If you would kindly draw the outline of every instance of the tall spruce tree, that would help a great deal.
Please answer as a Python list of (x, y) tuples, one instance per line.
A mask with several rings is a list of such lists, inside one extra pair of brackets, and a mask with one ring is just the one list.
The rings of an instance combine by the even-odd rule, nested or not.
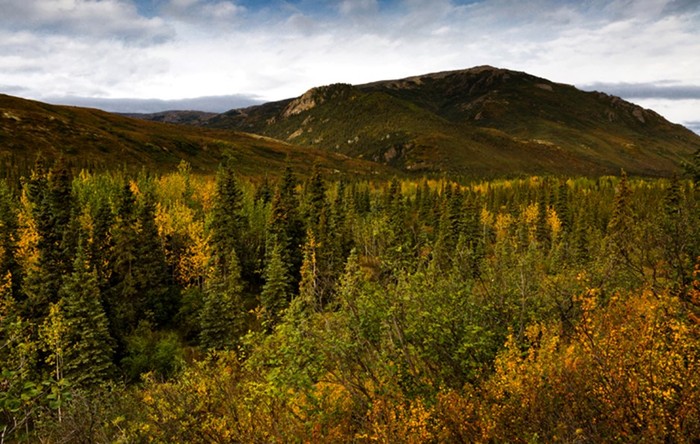
[(110, 230), (111, 248), (109, 252), (107, 276), (108, 280), (104, 294), (105, 307), (110, 323), (110, 333), (117, 342), (117, 359), (121, 358), (126, 346), (126, 338), (137, 325), (139, 320), (143, 318), (145, 308), (140, 294), (136, 277), (136, 269), (138, 265), (139, 240), (137, 225), (137, 215), (136, 200), (129, 183), (125, 182), (117, 197), (114, 223)]
[(5, 277), (9, 272), (11, 285), (9, 289), (14, 298), (19, 297), (22, 280), (22, 270), (17, 261), (17, 245), (18, 217), (15, 203), (12, 196), (12, 193), (7, 185), (5, 180), (0, 180), (0, 277)]
[(287, 307), (293, 293), (291, 286), (291, 279), (289, 267), (283, 260), (280, 243), (273, 239), (272, 246), (264, 272), (265, 283), (260, 294), (260, 304), (265, 310), (265, 318), (263, 321), (266, 328), (272, 327), (278, 320), (283, 309)]
[(72, 238), (66, 233), (71, 227), (70, 223), (72, 212), (72, 190), (70, 174), (66, 165), (60, 159), (47, 174), (43, 162), (38, 161), (29, 181), (25, 185), (25, 192), (31, 207), (31, 213), (38, 237), (37, 244), (38, 260), (36, 266), (28, 271), (24, 284), (24, 292), (27, 298), (26, 305), (26, 313), (30, 319), (40, 319), (48, 315), (49, 305), (58, 302), (58, 293), (62, 280), (70, 271), (72, 246), (66, 243)]
[(304, 228), (298, 208), (299, 202), (296, 191), (297, 182), (291, 170), (288, 166), (283, 176), (275, 191), (271, 204), (267, 232), (268, 245), (266, 247), (269, 262), (269, 253), (274, 247), (272, 240), (279, 244), (282, 260), (289, 268), (293, 288), (297, 286), (300, 278), (300, 269), (302, 261), (301, 247), (304, 241)]
[(224, 276), (228, 273), (231, 266), (228, 261), (231, 257), (231, 251), (237, 251), (239, 255), (244, 253), (241, 244), (241, 237), (244, 225), (244, 219), (241, 212), (243, 196), (236, 179), (231, 160), (229, 159), (220, 166), (216, 178), (216, 193), (211, 215), (211, 236), (212, 256), (217, 268)]
[(136, 284), (143, 300), (145, 312), (150, 320), (157, 326), (162, 326), (170, 320), (177, 310), (177, 302), (176, 293), (170, 279), (164, 251), (155, 222), (155, 206), (153, 198), (150, 194), (145, 194), (137, 214), (138, 232), (138, 242), (136, 251), (138, 262), (135, 272)]
[(209, 278), (206, 283), (203, 304), (200, 314), (200, 344), (207, 349), (214, 350), (233, 349), (244, 332), (245, 312), (242, 295), (243, 289), (239, 264), (235, 250), (231, 250), (226, 260), (228, 269), (225, 274), (215, 265)]
[(112, 361), (114, 342), (109, 333), (108, 322), (101, 300), (96, 272), (89, 265), (82, 244), (78, 249), (73, 267), (73, 271), (65, 280), (60, 291), (62, 313), (66, 328), (65, 337), (67, 345), (63, 355), (64, 365), (63, 375), (68, 381), (75, 385), (83, 387), (93, 387), (104, 381), (114, 374), (114, 366)]

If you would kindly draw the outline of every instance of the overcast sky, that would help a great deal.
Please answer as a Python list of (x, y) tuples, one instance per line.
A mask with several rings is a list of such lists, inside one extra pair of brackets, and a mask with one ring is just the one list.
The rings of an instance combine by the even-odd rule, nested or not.
[[(95, 103), (104, 108), (133, 105), (131, 111), (145, 111), (194, 104), (204, 110), (219, 111), (252, 103), (298, 96), (311, 87), (338, 82), (355, 84), (486, 64), (530, 73), (554, 81), (615, 94), (652, 109), (672, 120), (700, 131), (700, 0), (220, 0), (0, 0), (0, 92), (57, 103)], [(160, 99), (156, 101), (107, 101), (103, 99)], [(181, 103), (167, 100), (205, 98)]]

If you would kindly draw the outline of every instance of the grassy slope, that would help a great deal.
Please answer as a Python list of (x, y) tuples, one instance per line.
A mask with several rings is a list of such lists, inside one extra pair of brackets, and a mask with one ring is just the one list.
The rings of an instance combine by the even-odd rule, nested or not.
[(0, 161), (7, 167), (31, 165), (39, 154), (49, 157), (62, 156), (76, 165), (101, 169), (119, 167), (130, 169), (146, 168), (155, 171), (166, 171), (174, 169), (182, 159), (188, 161), (196, 172), (211, 173), (224, 155), (231, 155), (238, 163), (240, 174), (247, 175), (276, 174), (288, 164), (299, 173), (308, 173), (309, 165), (316, 164), (321, 168), (334, 173), (357, 174), (390, 174), (386, 167), (317, 149), (300, 147), (268, 138), (235, 131), (208, 129), (143, 121), (91, 109), (50, 105), (0, 94)]
[[(582, 92), (571, 86), (554, 83), (522, 73), (486, 67), (355, 86), (335, 85), (313, 89), (300, 98), (267, 104), (222, 114), (208, 121), (211, 127), (242, 129), (309, 146), (314, 146), (415, 171), (440, 171), (481, 176), (528, 173), (600, 174), (618, 173), (621, 167), (633, 174), (667, 175), (677, 170), (683, 160), (700, 147), (700, 137), (680, 126), (672, 124), (653, 112), (604, 94)], [(288, 113), (297, 107), (298, 113)]]

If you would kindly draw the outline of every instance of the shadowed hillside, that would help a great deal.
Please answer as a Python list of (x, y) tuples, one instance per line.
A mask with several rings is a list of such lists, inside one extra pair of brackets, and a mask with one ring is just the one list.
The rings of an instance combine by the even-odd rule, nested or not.
[(286, 165), (303, 174), (309, 173), (309, 165), (316, 164), (323, 170), (334, 173), (369, 175), (387, 171), (384, 166), (317, 149), (300, 147), (266, 137), (227, 130), (219, 130), (144, 121), (92, 109), (51, 105), (0, 94), (0, 164), (7, 170), (25, 172), (40, 154), (47, 157), (62, 156), (76, 167), (86, 167), (98, 169), (123, 168), (132, 170), (145, 168), (151, 171), (173, 171), (182, 160), (189, 162), (195, 172), (212, 173), (225, 154), (235, 159), (238, 173), (246, 175), (278, 174)]

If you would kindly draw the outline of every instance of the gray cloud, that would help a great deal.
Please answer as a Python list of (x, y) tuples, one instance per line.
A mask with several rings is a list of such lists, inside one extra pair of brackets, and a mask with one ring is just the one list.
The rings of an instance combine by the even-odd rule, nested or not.
[(17, 85), (6, 85), (0, 84), (0, 93), (11, 95), (20, 95), (25, 93), (29, 91), (29, 89), (25, 87)]
[(145, 99), (120, 99), (77, 97), (51, 97), (44, 99), (49, 103), (85, 107), (96, 108), (111, 112), (126, 113), (153, 113), (172, 110), (191, 110), (221, 113), (232, 109), (245, 107), (261, 103), (257, 97), (244, 95), (222, 95), (173, 100)]
[(141, 16), (132, 2), (115, 0), (90, 1), (86, 0), (49, 1), (41, 0), (0, 0), (0, 28), (18, 31), (27, 31), (53, 35), (62, 35), (86, 39), (96, 38), (116, 39), (141, 45), (162, 43), (174, 38), (174, 30), (160, 17), (148, 18)]
[(695, 132), (696, 134), (700, 135), (700, 121), (687, 121), (682, 123), (685, 127)]
[[(152, 97), (167, 98), (213, 96), (229, 91), (251, 94), (273, 100), (299, 95), (310, 87), (337, 82), (361, 83), (486, 64), (528, 72), (554, 81), (577, 84), (630, 98), (664, 103), (654, 108), (677, 121), (698, 121), (697, 108), (678, 99), (699, 97), (695, 85), (700, 85), (700, 67), (694, 61), (700, 50), (700, 3), (696, 0), (466, 0), (265, 0), (0, 0), (0, 84), (25, 86), (32, 97)], [(661, 84), (658, 79), (673, 79)]]
[(595, 90), (615, 95), (626, 98), (639, 99), (660, 99), (679, 100), (700, 99), (700, 86), (694, 85), (667, 85), (668, 82), (648, 83), (601, 83), (599, 82), (586, 85), (582, 85), (580, 89), (589, 90)]
[(218, 0), (214, 1), (200, 0), (167, 0), (161, 7), (160, 12), (161, 16), (166, 19), (173, 19), (180, 22), (196, 25), (202, 25), (202, 30), (207, 30), (208, 28), (229, 25), (240, 18), (240, 17), (247, 9), (239, 5), (235, 1), (229, 0)]
[(670, 0), (665, 6), (663, 12), (668, 14), (691, 13), (700, 13), (700, 5), (697, 0)]

